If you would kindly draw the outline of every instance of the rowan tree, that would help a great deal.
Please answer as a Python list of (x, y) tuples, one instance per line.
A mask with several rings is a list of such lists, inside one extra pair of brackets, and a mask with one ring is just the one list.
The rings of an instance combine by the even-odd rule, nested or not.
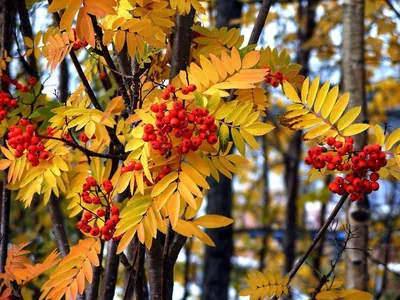
[[(267, 111), (270, 101), (266, 88), (281, 90), (287, 101), (278, 121), (288, 130), (297, 132), (299, 157), (303, 140), (309, 148), (303, 162), (310, 167), (310, 181), (331, 177), (328, 187), (331, 193), (340, 195), (340, 199), (304, 255), (295, 264), (287, 263), (288, 274), (284, 276), (270, 271), (249, 273), (246, 287), (239, 292), (240, 296), (250, 295), (252, 299), (289, 295), (291, 282), (346, 202), (364, 202), (369, 194), (379, 190), (381, 177), (399, 178), (400, 156), (400, 132), (398, 128), (388, 135), (379, 124), (373, 125), (358, 119), (364, 108), (351, 105), (349, 93), (341, 93), (338, 86), (331, 87), (329, 81), (322, 84), (319, 76), (313, 80), (301, 75), (301, 64), (292, 63), (289, 50), (256, 46), (272, 1), (264, 1), (255, 22), (248, 45), (244, 45), (244, 37), (237, 28), (209, 28), (200, 21), (206, 11), (203, 3), (196, 1), (52, 0), (45, 6), (55, 25), (34, 33), (25, 1), (4, 4), (15, 39), (15, 46), (5, 42), (10, 31), (2, 30), (0, 114), (2, 139), (0, 167), (4, 171), (0, 234), (1, 298), (21, 300), (30, 284), (42, 299), (111, 299), (115, 296), (119, 265), (127, 272), (124, 298), (151, 299), (173, 299), (174, 266), (188, 238), (196, 238), (206, 245), (215, 246), (214, 242), (204, 230), (230, 225), (234, 220), (220, 215), (202, 214), (203, 199), (210, 187), (207, 179), (211, 177), (218, 181), (224, 176), (230, 178), (251, 165), (249, 152), (260, 149), (259, 139), (276, 129), (276, 116), (270, 117)], [(40, 264), (29, 259), (29, 240), (17, 243), (10, 239), (10, 208), (22, 201), (27, 217), (32, 208), (48, 206), (57, 249), (46, 249)], [(46, 93), (43, 60), (51, 77), (59, 67), (62, 80), (67, 80), (65, 67), (78, 76), (79, 83), (71, 93)], [(368, 293), (353, 289), (327, 291), (329, 297), (371, 297)], [(356, 142), (356, 136), (369, 130), (372, 137), (364, 146)], [(37, 241), (50, 238), (46, 228), (34, 234)], [(20, 64), (25, 72), (11, 73), (12, 64)], [(321, 284), (314, 289), (314, 296), (324, 297)], [(75, 229), (64, 225), (64, 217), (74, 220)], [(18, 58), (8, 56), (15, 48)]]

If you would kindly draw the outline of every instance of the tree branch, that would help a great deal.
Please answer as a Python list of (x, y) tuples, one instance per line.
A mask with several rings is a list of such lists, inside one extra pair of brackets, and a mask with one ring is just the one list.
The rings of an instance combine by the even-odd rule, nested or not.
[(64, 225), (62, 212), (60, 208), (60, 204), (59, 199), (53, 193), (50, 197), (48, 205), (52, 222), (52, 230), (56, 240), (58, 248), (60, 252), (62, 257), (64, 257), (68, 254), (70, 250), (68, 241)]
[[(319, 231), (317, 235), (314, 239), (311, 244), (307, 250), (297, 262), (288, 274), (289, 278), (288, 284), (290, 283), (306, 260), (326, 232), (328, 228), (337, 215), (344, 204), (348, 196), (349, 195), (345, 194), (340, 199), (322, 227)], [(275, 295), (272, 299), (276, 300), (277, 298)]]
[(97, 38), (101, 47), (102, 53), (103, 51), (103, 56), (113, 75), (116, 81), (118, 88), (119, 93), (121, 94), (124, 100), (126, 107), (130, 107), (131, 105), (131, 100), (126, 89), (123, 79), (119, 72), (114, 72), (114, 70), (118, 70), (117, 69), (110, 55), (107, 47), (103, 43), (103, 33), (102, 28), (98, 26), (97, 20), (95, 16), (91, 16), (92, 21)]
[(274, 0), (263, 0), (262, 3), (261, 7), (254, 24), (248, 44), (249, 45), (253, 44), (257, 44), (263, 28), (265, 24), (270, 8), (272, 5)]

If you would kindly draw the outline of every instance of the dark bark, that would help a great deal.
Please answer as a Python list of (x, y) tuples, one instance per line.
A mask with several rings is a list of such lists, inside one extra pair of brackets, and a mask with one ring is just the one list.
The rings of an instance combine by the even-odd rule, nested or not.
[[(215, 243), (215, 247), (206, 246), (205, 253), (204, 273), (202, 299), (206, 300), (219, 299), (228, 299), (228, 290), (230, 277), (231, 263), (231, 257), (233, 253), (233, 227), (230, 225), (222, 228), (206, 230), (206, 232)], [(208, 201), (206, 210), (207, 214), (217, 214), (232, 218), (232, 180), (222, 175), (218, 183), (212, 177), (209, 181), (210, 187), (207, 196)]]
[[(296, 254), (296, 241), (297, 217), (298, 211), (297, 202), (299, 183), (299, 165), (301, 158), (302, 136), (302, 132), (298, 130), (295, 134), (288, 148), (289, 150), (285, 156), (285, 181), (288, 193), (286, 212), (286, 229), (284, 238), (285, 268), (285, 272), (289, 272), (291, 270), (295, 260)], [(303, 44), (312, 36), (315, 25), (315, 11), (318, 0), (308, 0), (306, 7), (303, 7), (300, 0), (299, 2), (299, 10), (300, 24), (304, 24), (304, 27), (299, 27), (298, 35), (299, 37), (299, 43), (298, 62), (303, 66), (302, 70), (302, 74), (306, 76), (308, 75), (308, 65), (310, 54), (310, 50), (302, 47)]]
[(119, 257), (116, 253), (117, 247), (117, 243), (111, 239), (108, 243), (107, 257), (103, 279), (102, 289), (100, 298), (105, 300), (114, 298), (115, 288), (117, 280), (119, 262)]
[[(0, 210), (0, 272), (4, 274), (4, 268), (6, 264), (9, 236), (10, 207), (11, 199), (11, 191), (6, 188), (5, 182), (3, 182), (2, 189), (2, 194)], [(7, 178), (7, 172), (4, 172), (4, 178)]]
[(68, 63), (67, 59), (65, 59), (60, 63), (59, 74), (59, 84), (58, 88), (59, 90), (59, 98), (60, 102), (65, 103), (67, 100), (69, 96), (69, 70)]
[[(21, 31), (23, 36), (31, 38), (33, 41), (33, 32), (31, 23), (29, 17), (29, 12), (26, 5), (26, 1), (24, 0), (17, 0), (16, 5), (18, 12), (20, 20)], [(38, 71), (36, 59), (34, 55), (33, 54), (29, 56), (28, 55), (27, 60), (29, 65), (28, 72), (31, 76), (38, 77)]]
[[(355, 122), (363, 122), (367, 121), (367, 106), (365, 94), (366, 78), (365, 72), (364, 20), (365, 0), (345, 0), (343, 3), (343, 15), (342, 70), (343, 82), (344, 90), (351, 93), (349, 107), (358, 106), (362, 106), (361, 114)], [(349, 241), (346, 260), (346, 280), (347, 288), (352, 288), (366, 291), (368, 287), (368, 279), (369, 279), (367, 258), (368, 238), (369, 203), (367, 199), (363, 201), (355, 201), (349, 205), (347, 213), (348, 222), (353, 231), (357, 230), (357, 236)], [(367, 143), (368, 139), (367, 131), (355, 137), (355, 145), (357, 149), (361, 149)]]
[(192, 6), (192, 8), (188, 15), (176, 15), (176, 25), (174, 29), (173, 40), (172, 42), (173, 46), (170, 77), (171, 78), (175, 77), (179, 72), (181, 70), (185, 69), (188, 64), (190, 55), (190, 50), (192, 38), (192, 31), (191, 27), (193, 26), (195, 11)]
[[(270, 170), (269, 166), (268, 153), (267, 137), (263, 135), (262, 140), (262, 148), (264, 156), (263, 169), (262, 175), (263, 181), (263, 213), (262, 217), (263, 225), (266, 225), (265, 222), (269, 212), (270, 200), (270, 189), (269, 174)], [(258, 270), (261, 271), (265, 268), (265, 257), (268, 250), (268, 240), (270, 232), (266, 231), (263, 235), (262, 243), (262, 247), (259, 254), (259, 265)]]
[(141, 300), (145, 299), (144, 286), (144, 280), (143, 280), (145, 275), (144, 272), (145, 252), (145, 248), (143, 244), (139, 243), (138, 246), (138, 254), (136, 267), (135, 286), (135, 290), (136, 298), (137, 300)]
[[(204, 267), (202, 299), (228, 299), (228, 291), (230, 278), (231, 262), (231, 257), (233, 253), (233, 234), (232, 225), (226, 227), (208, 230), (206, 232), (216, 244), (216, 247), (205, 246)], [(210, 189), (207, 194), (207, 206), (206, 210), (207, 214), (211, 213), (221, 215), (228, 217), (232, 217), (232, 184), (231, 179), (221, 175), (219, 183), (212, 178), (209, 179)], [(240, 26), (240, 23), (234, 21), (240, 19), (243, 5), (240, 1), (234, 0), (218, 0), (216, 3), (216, 28), (226, 27), (231, 28)]]
[[(6, 188), (7, 175), (7, 171), (3, 171), (3, 182), (1, 191), (0, 216), (0, 272), (4, 274), (4, 268), (6, 263), (8, 247), (9, 235), (10, 208), (11, 202), (11, 191)], [(14, 4), (10, 1), (4, 0), (0, 0), (0, 56), (3, 57), (3, 52), (5, 49), (9, 53), (12, 43), (12, 23), (15, 22), (15, 9)], [(3, 84), (2, 85), (2, 90), (8, 90)], [(7, 73), (8, 69), (4, 72)]]
[(231, 28), (240, 27), (240, 20), (242, 13), (243, 2), (236, 0), (218, 0), (215, 7), (217, 12), (216, 19), (216, 27), (219, 28), (226, 27)]
[(64, 257), (68, 254), (70, 250), (68, 241), (64, 225), (62, 212), (60, 208), (60, 200), (53, 193), (50, 197), (48, 205), (52, 222), (52, 231), (55, 237), (57, 244), (57, 246), (60, 252), (62, 257)]
[(259, 13), (255, 21), (255, 23), (248, 44), (257, 44), (263, 28), (270, 9), (274, 1), (275, 0), (263, 0), (261, 6)]
[(156, 237), (158, 238), (154, 241), (151, 249), (146, 251), (147, 262), (148, 268), (149, 283), (150, 289), (150, 300), (158, 300), (162, 299), (162, 288), (160, 279), (162, 275), (162, 252), (160, 240), (160, 237)]
[(103, 269), (102, 265), (104, 249), (104, 244), (105, 244), (104, 240), (101, 240), (101, 250), (98, 256), (99, 258), (100, 265), (98, 267), (94, 267), (93, 270), (93, 278), (92, 283), (88, 285), (88, 287), (86, 291), (86, 300), (97, 300), (98, 298), (100, 284), (100, 280)]

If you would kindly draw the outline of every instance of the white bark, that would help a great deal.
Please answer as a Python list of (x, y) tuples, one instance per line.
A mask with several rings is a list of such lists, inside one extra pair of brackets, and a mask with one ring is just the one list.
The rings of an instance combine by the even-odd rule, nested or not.
[[(350, 92), (350, 106), (362, 106), (362, 112), (356, 122), (363, 122), (367, 121), (365, 90), (364, 43), (364, 12), (365, 0), (344, 0), (343, 7), (343, 38), (342, 69), (344, 90)], [(369, 278), (367, 260), (368, 238), (369, 204), (367, 200), (364, 201), (351, 203), (347, 211), (347, 219), (352, 231), (358, 236), (350, 240), (346, 252), (346, 280), (347, 288), (353, 288), (361, 290), (367, 290), (368, 278)], [(367, 133), (355, 136), (357, 148), (362, 148), (367, 142)]]

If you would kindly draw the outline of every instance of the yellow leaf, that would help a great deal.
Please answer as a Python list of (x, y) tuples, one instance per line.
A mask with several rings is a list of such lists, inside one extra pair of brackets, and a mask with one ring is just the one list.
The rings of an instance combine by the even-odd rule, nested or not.
[(353, 124), (346, 128), (343, 132), (343, 136), (352, 136), (360, 133), (368, 129), (370, 125), (368, 124), (360, 123), (356, 123), (358, 124)]
[(331, 125), (327, 124), (322, 124), (311, 129), (307, 132), (304, 134), (303, 139), (306, 140), (310, 140), (315, 138), (321, 136), (331, 128)]
[(314, 103), (316, 95), (317, 95), (318, 90), (320, 81), (320, 77), (318, 77), (314, 79), (314, 80), (311, 84), (310, 88), (308, 92), (307, 101), (307, 106), (311, 109)]
[(232, 48), (231, 53), (232, 60), (233, 64), (233, 66), (237, 72), (238, 71), (241, 69), (241, 60), (240, 55), (237, 49), (238, 48)]
[(259, 145), (256, 139), (244, 128), (240, 128), (240, 133), (248, 145), (252, 148), (256, 150), (259, 149)]
[(338, 127), (339, 131), (341, 131), (350, 125), (359, 115), (361, 111), (361, 106), (357, 106), (350, 109), (344, 114), (342, 118), (339, 119), (338, 123)]
[(381, 146), (383, 146), (385, 142), (385, 137), (384, 132), (380, 125), (376, 124), (374, 127), (375, 137), (376, 135), (376, 140), (375, 142)]
[(197, 204), (193, 195), (188, 188), (188, 187), (181, 182), (181, 183), (178, 184), (178, 190), (181, 195), (183, 198), (189, 205), (191, 207), (194, 209), (198, 209)]
[(244, 69), (248, 69), (253, 67), (257, 64), (260, 59), (260, 52), (256, 50), (255, 50), (246, 54), (243, 59), (242, 64), (242, 68)]
[(296, 103), (301, 103), (301, 101), (296, 90), (295, 89), (289, 82), (285, 81), (283, 83), (283, 89), (285, 96), (289, 98), (291, 100)]
[(151, 196), (154, 197), (158, 195), (164, 191), (170, 184), (178, 178), (178, 172), (175, 171), (170, 173), (160, 180), (154, 187), (151, 193)]
[(386, 150), (390, 150), (393, 146), (394, 145), (400, 140), (400, 128), (397, 128), (396, 130), (391, 133), (387, 139), (386, 144)]
[(193, 167), (183, 162), (181, 165), (181, 167), (182, 171), (186, 173), (196, 184), (206, 189), (209, 189), (210, 187), (206, 180), (204, 176), (203, 176)]
[(325, 101), (330, 85), (330, 81), (327, 81), (321, 88), (318, 93), (314, 104), (314, 111), (318, 114), (320, 110)]
[(237, 148), (241, 155), (245, 156), (245, 151), (246, 149), (244, 140), (242, 136), (241, 136), (239, 132), (236, 128), (232, 127), (231, 130), (231, 132), (232, 138), (236, 148)]
[(175, 192), (169, 200), (167, 206), (167, 208), (170, 220), (173, 229), (176, 226), (179, 218), (180, 206), (180, 194), (179, 192)]
[(307, 77), (304, 81), (302, 86), (301, 93), (301, 100), (303, 104), (307, 104), (307, 98), (309, 87), (309, 78)]
[(121, 112), (125, 109), (125, 105), (122, 96), (117, 96), (111, 100), (107, 106), (106, 110), (105, 110), (101, 119), (100, 122), (101, 123), (106, 119), (112, 114), (117, 114)]
[(1, 159), (0, 162), (0, 170), (4, 170), (8, 168), (10, 165), (12, 161), (11, 161), (7, 159)]
[(274, 130), (274, 126), (264, 123), (260, 122), (256, 122), (254, 123), (249, 125), (245, 127), (246, 131), (253, 135), (259, 136), (264, 135), (271, 131), (273, 128)]
[(351, 95), (347, 92), (341, 96), (335, 104), (330, 115), (330, 122), (333, 124), (335, 124), (339, 118), (340, 118), (347, 106), (349, 101), (349, 96)]
[(192, 178), (188, 176), (185, 172), (181, 172), (179, 175), (179, 181), (185, 184), (191, 192), (193, 194), (197, 196), (198, 197), (202, 197), (202, 193), (198, 186), (197, 185), (193, 180)]
[(329, 92), (324, 103), (322, 107), (322, 112), (321, 110), (322, 117), (326, 119), (332, 111), (332, 109), (336, 101), (338, 94), (339, 90), (338, 86), (334, 86)]
[(233, 220), (229, 218), (219, 215), (208, 214), (200, 217), (194, 220), (193, 223), (199, 226), (205, 227), (208, 228), (217, 228), (227, 226), (233, 223)]

